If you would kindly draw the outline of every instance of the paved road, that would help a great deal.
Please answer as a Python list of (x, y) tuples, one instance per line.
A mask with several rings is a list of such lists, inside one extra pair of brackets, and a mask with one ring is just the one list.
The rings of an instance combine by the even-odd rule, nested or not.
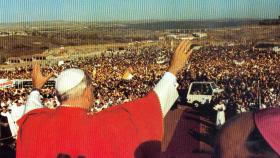
[(207, 135), (201, 135), (201, 133), (205, 133), (207, 127), (211, 126), (211, 122), (210, 124), (209, 121), (205, 121), (205, 118), (195, 111), (188, 107), (184, 107), (180, 106), (179, 108), (169, 112), (166, 117), (164, 123), (164, 132), (165, 130), (162, 146), (162, 158), (211, 158), (211, 151), (212, 149), (210, 145), (211, 141)]

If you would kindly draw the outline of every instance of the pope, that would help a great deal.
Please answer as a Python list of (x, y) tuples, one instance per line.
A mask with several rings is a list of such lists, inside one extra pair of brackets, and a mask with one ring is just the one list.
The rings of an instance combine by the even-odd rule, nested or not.
[(40, 99), (40, 90), (46, 82), (52, 75), (43, 76), (39, 65), (35, 65), (32, 72), (33, 89), (28, 98), (27, 105), (27, 113), (17, 122), (19, 126), (16, 153), (17, 158), (104, 158), (155, 157), (159, 157), (160, 153), (160, 144), (163, 134), (163, 119), (178, 97), (176, 76), (182, 69), (189, 59), (192, 52), (190, 41), (182, 41), (174, 53), (168, 70), (154, 88), (145, 97), (106, 109), (98, 113), (88, 113), (88, 109), (92, 106), (95, 100), (93, 96), (93, 89), (90, 76), (80, 69), (67, 69), (60, 73), (56, 80), (55, 88), (57, 91), (57, 96), (61, 104), (58, 108), (54, 109), (43, 108)]

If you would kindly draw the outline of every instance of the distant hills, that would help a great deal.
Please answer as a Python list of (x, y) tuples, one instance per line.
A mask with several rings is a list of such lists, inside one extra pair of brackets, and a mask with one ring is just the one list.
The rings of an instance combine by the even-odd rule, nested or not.
[[(158, 20), (140, 21), (122, 21), (100, 22), (87, 22), (65, 21), (41, 21), (29, 22), (7, 23), (0, 23), (0, 57), (3, 56), (7, 57), (12, 56), (16, 56), (29, 55), (41, 53), (48, 49), (64, 46), (89, 45), (94, 44), (128, 43), (134, 41), (153, 40), (157, 40), (168, 33), (181, 32), (193, 32), (201, 29), (209, 34), (209, 40), (220, 40), (224, 41), (226, 40), (237, 41), (244, 40), (246, 37), (249, 42), (253, 38), (254, 40), (259, 39), (279, 39), (280, 35), (278, 29), (269, 29), (275, 26), (263, 26), (259, 25), (262, 20), (256, 19), (229, 19), (227, 20), (176, 20), (162, 21)], [(252, 28), (243, 26), (254, 26)], [(215, 31), (219, 29), (217, 28), (222, 28), (218, 31)], [(232, 30), (226, 28), (233, 28)], [(256, 38), (258, 33), (260, 35)]]
[(0, 23), (0, 29), (7, 28), (15, 28), (20, 29), (18, 28), (43, 27), (55, 27), (63, 29), (63, 28), (76, 27), (106, 27), (129, 28), (149, 30), (154, 30), (177, 29), (208, 29), (217, 28), (232, 27), (236, 27), (246, 25), (250, 25), (259, 24), (260, 19), (229, 19), (225, 20), (173, 20), (163, 21), (159, 20), (139, 21), (125, 21), (91, 22), (87, 22), (65, 21), (41, 21), (29, 22), (7, 23)]
[(278, 19), (268, 19), (260, 21), (260, 25), (280, 25), (280, 17), (279, 15)]
[(156, 30), (175, 29), (210, 29), (217, 28), (232, 27), (236, 27), (246, 25), (254, 25), (259, 23), (259, 20), (251, 20), (246, 19), (242, 20), (208, 20), (200, 21), (196, 20), (192, 21), (161, 21), (145, 23), (141, 23), (127, 24), (128, 27), (132, 27), (138, 29), (147, 29)]

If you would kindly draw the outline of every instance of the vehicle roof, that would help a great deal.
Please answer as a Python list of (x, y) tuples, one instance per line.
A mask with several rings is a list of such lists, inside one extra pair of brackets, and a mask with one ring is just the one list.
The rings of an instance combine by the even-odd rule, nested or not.
[(190, 82), (193, 83), (204, 83), (202, 84), (207, 83), (215, 83), (211, 81), (204, 82), (206, 81), (196, 81), (194, 82)]

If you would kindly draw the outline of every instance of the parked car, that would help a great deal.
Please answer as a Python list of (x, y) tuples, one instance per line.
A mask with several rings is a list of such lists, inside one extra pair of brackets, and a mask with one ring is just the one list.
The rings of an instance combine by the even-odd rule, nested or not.
[(224, 90), (220, 88), (213, 82), (192, 82), (189, 87), (187, 95), (187, 103), (194, 105), (195, 107), (199, 107), (201, 105), (208, 103), (210, 103), (213, 98), (213, 96), (224, 91)]

